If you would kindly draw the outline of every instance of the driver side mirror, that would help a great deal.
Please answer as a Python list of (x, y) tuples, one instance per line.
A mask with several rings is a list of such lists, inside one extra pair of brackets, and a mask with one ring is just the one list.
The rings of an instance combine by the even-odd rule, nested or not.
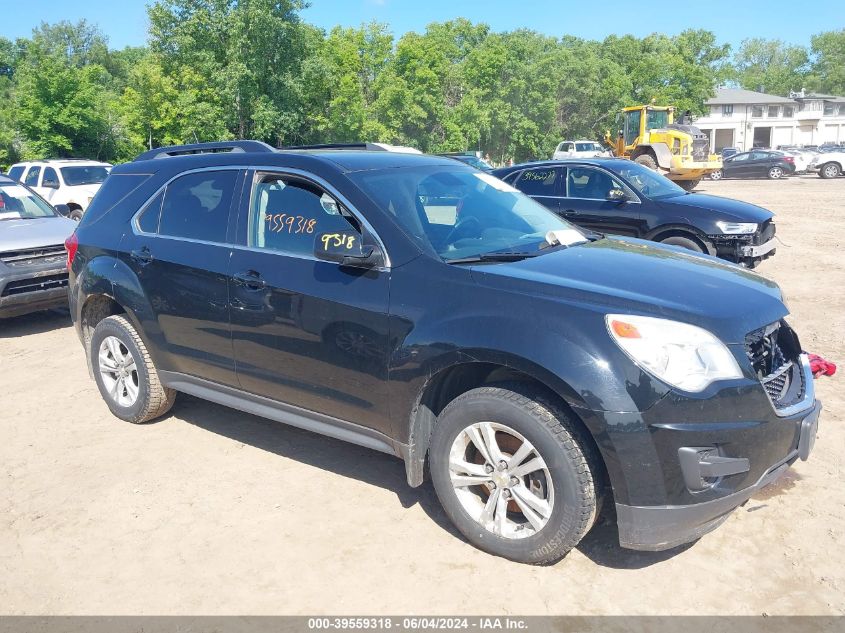
[(336, 262), (343, 266), (363, 268), (372, 268), (383, 265), (383, 255), (377, 247), (369, 245), (364, 246), (361, 241), (361, 236), (355, 231), (342, 231), (341, 232), (323, 233), (317, 235), (314, 246), (314, 254), (320, 260)]
[(620, 202), (624, 202), (627, 198), (626, 194), (623, 189), (616, 188), (612, 188), (607, 192), (606, 197), (607, 201)]

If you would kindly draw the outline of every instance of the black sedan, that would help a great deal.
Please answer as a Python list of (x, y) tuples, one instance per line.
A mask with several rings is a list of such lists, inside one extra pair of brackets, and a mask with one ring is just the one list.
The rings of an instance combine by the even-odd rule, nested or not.
[(493, 174), (525, 193), (566, 219), (583, 228), (601, 233), (631, 236), (669, 244), (716, 256), (751, 267), (775, 253), (775, 227), (772, 213), (756, 205), (721, 197), (687, 192), (663, 176), (630, 160), (616, 158), (598, 159), (551, 161), (522, 164), (494, 170)]
[(781, 152), (775, 152), (767, 150), (753, 150), (749, 152), (738, 153), (723, 160), (723, 169), (711, 173), (710, 178), (714, 180), (725, 178), (760, 178), (779, 179), (795, 173), (796, 169), (794, 158)]

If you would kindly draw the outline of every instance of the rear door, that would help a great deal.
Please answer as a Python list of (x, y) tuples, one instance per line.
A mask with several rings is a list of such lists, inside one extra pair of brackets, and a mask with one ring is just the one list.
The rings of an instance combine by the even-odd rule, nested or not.
[(239, 212), (238, 235), (239, 247), (233, 252), (229, 285), (233, 342), (240, 386), (248, 392), (390, 434), (387, 398), (389, 269), (367, 269), (355, 268), (315, 258), (315, 245), (327, 234), (352, 235), (366, 245), (373, 236), (340, 198), (316, 182), (303, 176), (273, 170), (249, 173), (247, 192)]
[(168, 366), (171, 370), (231, 386), (237, 386), (229, 322), (228, 275), (232, 252), (230, 218), (232, 208), (239, 196), (243, 178), (241, 170), (229, 169), (202, 169), (179, 176), (142, 209), (133, 223), (133, 231), (123, 239), (120, 256), (138, 278), (146, 300), (152, 307), (155, 322), (144, 325), (148, 334), (157, 338), (158, 347), (165, 350), (169, 357)]
[(747, 163), (747, 175), (751, 177), (765, 177), (767, 174), (769, 169), (775, 161), (773, 156), (768, 152), (756, 150), (751, 152), (749, 160)]
[(556, 213), (560, 212), (561, 183), (564, 178), (566, 167), (544, 166), (526, 169), (519, 174), (515, 180), (507, 179), (513, 186)]
[[(561, 201), (561, 213), (563, 217), (577, 225), (597, 232), (631, 236), (639, 236), (642, 232), (643, 221), (640, 212), (639, 198), (616, 177), (605, 170), (594, 166), (573, 166), (568, 168), (564, 185), (565, 196)], [(627, 195), (624, 200), (608, 200), (608, 194), (613, 189), (620, 189)]]

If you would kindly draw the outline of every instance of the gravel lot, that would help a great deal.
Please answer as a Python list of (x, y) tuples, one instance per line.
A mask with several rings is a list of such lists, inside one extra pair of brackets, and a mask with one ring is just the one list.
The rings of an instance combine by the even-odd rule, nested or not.
[[(825, 406), (815, 453), (737, 511), (721, 528), (692, 545), (659, 554), (620, 550), (614, 524), (605, 520), (563, 561), (546, 569), (518, 565), (474, 550), (450, 527), (430, 485), (408, 489), (400, 460), (280, 425), (182, 395), (170, 415), (155, 424), (137, 427), (112, 418), (86, 371), (83, 352), (66, 315), (48, 313), (0, 322), (0, 380), (4, 395), (0, 419), (0, 614), (718, 614), (845, 614), (845, 488), (842, 447), (845, 443), (845, 400), (839, 375), (815, 382)], [(809, 175), (783, 181), (703, 182), (699, 191), (743, 199), (776, 211), (782, 246), (758, 271), (783, 286), (805, 349), (845, 363), (845, 177), (831, 182)]]

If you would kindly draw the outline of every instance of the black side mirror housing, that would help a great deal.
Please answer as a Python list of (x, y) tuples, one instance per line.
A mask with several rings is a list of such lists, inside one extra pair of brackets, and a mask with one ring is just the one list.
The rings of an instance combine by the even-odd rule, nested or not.
[(64, 217), (69, 217), (71, 212), (69, 206), (65, 204), (57, 204), (53, 207), (58, 213)]
[(370, 245), (363, 245), (359, 234), (353, 231), (344, 231), (340, 232), (318, 234), (315, 240), (314, 255), (320, 260), (336, 262), (342, 266), (364, 268), (373, 268), (383, 264), (383, 255), (377, 247)]

